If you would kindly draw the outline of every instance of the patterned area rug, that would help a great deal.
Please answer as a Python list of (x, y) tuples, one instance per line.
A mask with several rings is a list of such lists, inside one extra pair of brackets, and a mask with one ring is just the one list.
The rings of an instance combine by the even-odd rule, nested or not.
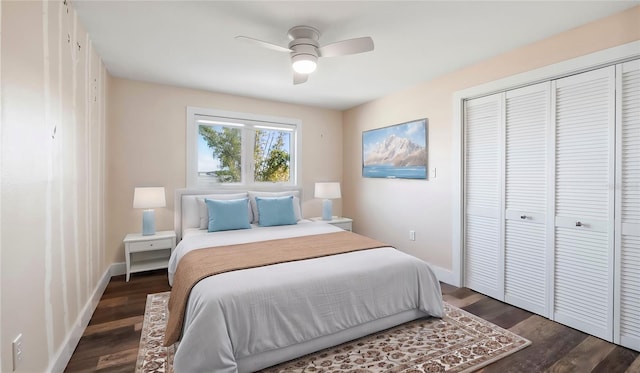
[[(472, 372), (528, 346), (532, 342), (449, 304), (445, 303), (446, 316), (442, 319), (432, 318), (420, 319), (337, 346), (330, 348), (263, 370), (264, 373), (288, 372), (348, 372), (363, 373), (386, 372), (402, 373), (441, 372)], [(167, 313), (166, 306), (169, 292), (148, 295), (136, 369), (136, 373), (164, 372), (173, 373), (173, 364), (174, 347), (162, 347)]]

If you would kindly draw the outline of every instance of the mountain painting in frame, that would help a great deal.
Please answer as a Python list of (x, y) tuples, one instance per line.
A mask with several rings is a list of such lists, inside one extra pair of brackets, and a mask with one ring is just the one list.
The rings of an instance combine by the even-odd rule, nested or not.
[(428, 119), (426, 118), (362, 132), (362, 160), (363, 164), (362, 173), (363, 177), (374, 178), (427, 179), (427, 157)]

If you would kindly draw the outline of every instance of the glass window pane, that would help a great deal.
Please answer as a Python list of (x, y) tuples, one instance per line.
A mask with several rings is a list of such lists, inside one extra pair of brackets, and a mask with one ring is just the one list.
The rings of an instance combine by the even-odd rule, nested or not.
[(242, 133), (240, 128), (222, 126), (220, 125), (211, 126), (205, 125), (199, 125), (198, 150), (198, 176), (204, 178), (211, 178), (213, 181), (221, 183), (238, 183), (242, 181), (241, 177), (242, 173), (241, 164), (242, 166)]
[(254, 172), (254, 178), (255, 182), (288, 182), (290, 178), (290, 162), (291, 146), (290, 148), (291, 135), (291, 131), (284, 131), (268, 129), (255, 129), (254, 156), (255, 167)]

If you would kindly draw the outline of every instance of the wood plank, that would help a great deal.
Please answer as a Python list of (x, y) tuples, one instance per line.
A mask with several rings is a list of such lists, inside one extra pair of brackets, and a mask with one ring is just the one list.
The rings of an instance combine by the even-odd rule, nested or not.
[(102, 299), (99, 303), (100, 307), (117, 307), (126, 305), (129, 301), (129, 298), (125, 296), (119, 296), (121, 297), (117, 297)]
[(75, 351), (70, 361), (65, 369), (65, 372), (82, 373), (91, 372), (95, 372), (97, 367), (98, 357), (88, 357), (75, 355)]
[(443, 299), (450, 304), (459, 308), (464, 308), (485, 298), (485, 296), (480, 294), (475, 293), (463, 298), (458, 298), (449, 294), (443, 295)]
[(503, 307), (505, 304), (492, 298), (484, 297), (484, 298), (463, 308), (463, 309), (484, 319), (495, 323), (495, 321), (491, 321), (497, 319), (505, 312), (510, 308)]
[(458, 288), (452, 285), (446, 283), (440, 282), (440, 285), (442, 294), (447, 294), (450, 292), (452, 292), (458, 289)]
[(136, 345), (136, 348), (120, 351), (113, 354), (105, 355), (101, 356), (98, 361), (97, 366), (97, 370), (102, 370), (106, 368), (121, 366), (131, 366), (131, 365), (135, 366), (137, 360), (138, 348)]
[(84, 336), (86, 336), (98, 333), (107, 332), (114, 329), (130, 326), (134, 326), (134, 331), (136, 325), (142, 323), (145, 316), (141, 315), (116, 320), (103, 323), (90, 325), (85, 329)]
[(626, 372), (629, 367), (638, 357), (639, 353), (617, 345), (607, 356), (604, 360), (599, 363), (592, 371), (592, 373), (615, 373), (619, 372), (622, 373)]
[[(478, 294), (480, 294), (468, 288), (459, 288), (455, 290), (447, 293), (447, 295), (461, 299), (474, 295)], [(485, 298), (487, 296), (481, 295)]]
[(82, 337), (74, 352), (74, 356), (77, 353), (79, 357), (85, 358), (90, 357), (98, 357), (109, 354), (115, 353), (119, 351), (138, 347), (140, 338), (140, 332), (134, 330), (133, 326), (110, 330), (106, 332), (98, 333)]
[(138, 298), (134, 298), (129, 301), (126, 307), (113, 308), (109, 307), (99, 308), (96, 309), (89, 324), (90, 325), (94, 325), (106, 323), (115, 320), (130, 318), (144, 314), (144, 310), (146, 303), (146, 299)]
[(525, 320), (533, 315), (531, 312), (515, 307), (510, 307), (499, 315), (488, 321), (490, 321), (499, 326), (503, 328), (508, 329), (516, 325)]
[(486, 368), (486, 372), (540, 372), (544, 371), (564, 356), (584, 340), (588, 336), (586, 334), (559, 324), (537, 315), (533, 315), (510, 329), (511, 331), (530, 340), (533, 344), (518, 352), (492, 364)]
[(629, 367), (626, 371), (625, 373), (636, 373), (640, 372), (640, 357), (637, 357), (634, 361)]
[(548, 369), (548, 373), (581, 372), (591, 372), (616, 346), (596, 337), (589, 336), (575, 348)]

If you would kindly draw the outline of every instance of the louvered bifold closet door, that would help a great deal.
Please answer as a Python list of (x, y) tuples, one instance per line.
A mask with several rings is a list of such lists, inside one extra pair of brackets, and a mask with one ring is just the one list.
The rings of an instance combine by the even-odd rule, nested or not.
[(552, 98), (555, 129), (555, 195), (554, 312), (554, 320), (601, 338), (611, 341), (613, 337), (613, 211), (614, 203), (615, 79), (615, 67), (613, 66), (553, 81)]
[(616, 305), (620, 305), (616, 311), (616, 323), (614, 331), (615, 342), (640, 351), (640, 61), (633, 61), (618, 66), (616, 77), (619, 97), (617, 101), (617, 162), (616, 183), (617, 187), (616, 206)]
[(505, 125), (505, 209), (505, 301), (509, 303), (536, 313), (549, 317), (548, 300), (548, 292), (546, 224), (547, 214), (547, 138), (550, 119), (550, 82), (539, 84), (506, 92), (505, 105), (506, 112)]
[(500, 300), (504, 299), (504, 289), (502, 217), (503, 206), (502, 178), (503, 150), (502, 131), (503, 93), (491, 96), (465, 101), (465, 123), (464, 134), (465, 148), (464, 163), (465, 181), (464, 185), (465, 209), (464, 243), (465, 263), (465, 286)]

